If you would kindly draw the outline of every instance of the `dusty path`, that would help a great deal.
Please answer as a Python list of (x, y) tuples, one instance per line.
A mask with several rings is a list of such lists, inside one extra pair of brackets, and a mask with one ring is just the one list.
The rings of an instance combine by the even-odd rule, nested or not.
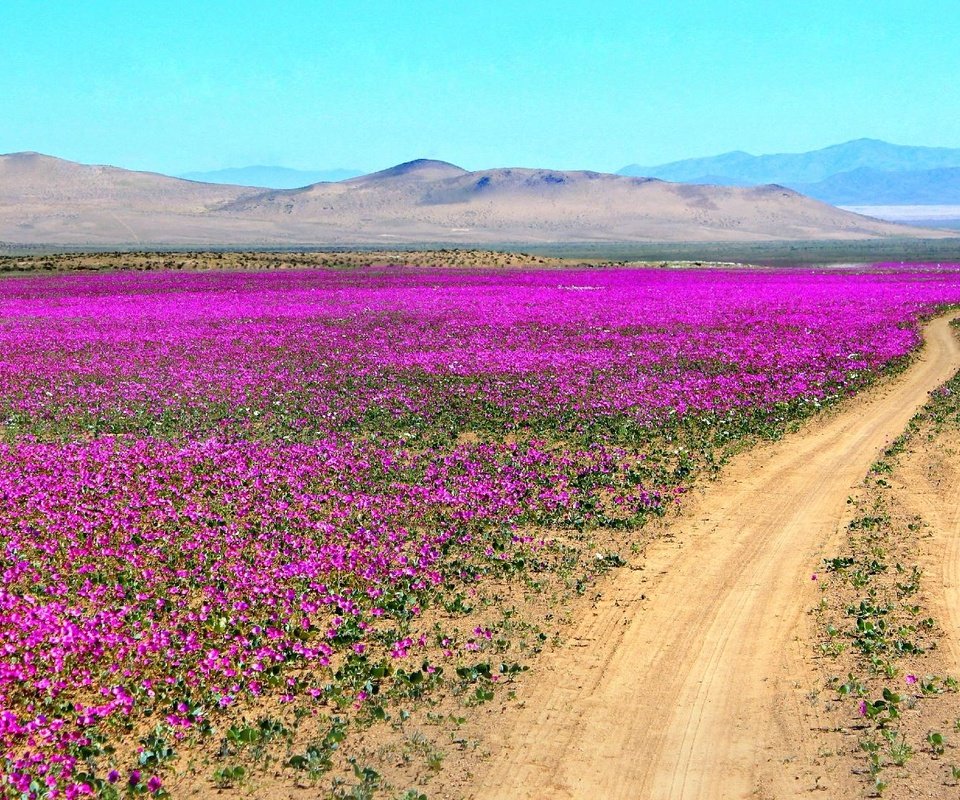
[(934, 448), (916, 448), (905, 458), (894, 485), (898, 489), (908, 511), (922, 518), (929, 526), (930, 539), (924, 542), (923, 564), (925, 591), (931, 613), (946, 633), (942, 646), (948, 651), (951, 665), (960, 665), (960, 432), (948, 431), (939, 435)]
[(577, 623), (569, 641), (521, 691), (524, 709), (504, 717), (502, 738), (473, 796), (477, 798), (561, 798), (654, 800), (708, 798), (783, 798), (826, 787), (825, 797), (844, 797), (844, 789), (816, 771), (818, 718), (805, 693), (814, 685), (805, 638), (806, 613), (817, 601), (816, 583), (811, 577), (839, 533), (848, 498), (884, 445), (899, 434), (930, 391), (960, 369), (960, 347), (943, 318), (926, 327), (927, 346), (917, 363), (896, 380), (865, 395), (863, 401), (814, 424), (807, 431), (738, 458), (671, 528), (676, 540), (659, 542), (650, 549), (643, 570), (624, 570), (611, 580), (593, 614)]

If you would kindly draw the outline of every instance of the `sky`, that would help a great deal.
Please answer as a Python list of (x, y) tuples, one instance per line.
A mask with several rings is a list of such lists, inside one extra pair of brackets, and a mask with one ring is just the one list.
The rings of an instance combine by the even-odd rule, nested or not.
[(792, 2), (717, 0), (608, 0), (604, 2), (365, 0), (139, 2), (135, 0), (0, 0), (0, 152), (36, 151), (86, 163), (104, 163), (171, 174), (261, 164), (313, 169), (344, 167), (370, 171), (420, 157), (448, 160), (469, 169), (515, 166), (614, 171), (632, 162), (647, 165), (735, 150), (759, 153), (804, 151), (866, 136), (904, 144), (960, 147), (960, 16), (956, 1), (845, 0)]

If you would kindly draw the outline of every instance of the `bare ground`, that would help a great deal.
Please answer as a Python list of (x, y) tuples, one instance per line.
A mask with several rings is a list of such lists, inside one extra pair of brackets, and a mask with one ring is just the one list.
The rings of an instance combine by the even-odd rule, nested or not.
[(813, 239), (854, 240), (895, 237), (934, 239), (956, 237), (955, 232), (911, 227), (852, 214), (778, 186), (738, 187), (696, 186), (592, 172), (527, 169), (499, 169), (469, 172), (442, 162), (420, 160), (343, 182), (317, 184), (293, 190), (272, 190), (191, 182), (157, 174), (75, 163), (35, 153), (0, 154), (0, 240), (22, 244), (103, 245), (186, 244), (266, 246), (284, 244), (335, 244), (460, 243), (464, 245), (512, 243), (696, 241), (703, 242), (752, 242)]
[[(517, 690), (518, 705), (502, 713), (489, 737), (493, 752), (467, 796), (486, 798), (784, 798), (824, 789), (830, 797), (863, 796), (861, 786), (823, 764), (822, 749), (832, 723), (811, 699), (821, 679), (811, 657), (812, 621), (807, 612), (819, 599), (814, 572), (841, 538), (850, 496), (882, 448), (898, 435), (932, 390), (960, 368), (960, 347), (943, 318), (926, 327), (927, 345), (916, 363), (902, 376), (779, 443), (744, 453), (729, 466), (722, 482), (710, 486), (686, 508), (669, 533), (648, 549), (644, 562), (611, 577), (594, 608), (575, 623), (567, 645), (553, 652)], [(955, 513), (937, 525), (949, 545), (945, 581), (948, 591), (960, 593)], [(957, 596), (943, 598), (944, 617), (960, 632)]]
[(928, 523), (931, 537), (924, 549), (922, 558), (929, 588), (929, 604), (934, 616), (946, 633), (944, 647), (949, 652), (949, 661), (960, 667), (960, 437), (955, 432), (953, 436), (939, 438), (937, 447), (925, 448), (912, 452), (899, 476), (898, 486), (907, 500), (909, 509)]

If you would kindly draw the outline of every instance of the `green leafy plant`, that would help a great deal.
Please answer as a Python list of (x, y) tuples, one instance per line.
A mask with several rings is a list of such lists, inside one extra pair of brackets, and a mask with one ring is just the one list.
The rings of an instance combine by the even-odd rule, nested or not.
[(886, 730), (884, 735), (888, 742), (888, 752), (891, 763), (897, 766), (904, 766), (913, 754), (913, 748), (908, 744), (904, 735), (897, 736), (894, 731)]
[(930, 747), (932, 754), (936, 757), (943, 756), (945, 749), (944, 737), (941, 733), (931, 730), (927, 735), (926, 740)]
[(140, 766), (147, 768), (155, 768), (175, 756), (175, 750), (167, 740), (168, 732), (164, 725), (157, 725), (153, 731), (141, 740), (142, 747), (138, 759)]
[(861, 713), (868, 719), (877, 723), (882, 729), (900, 717), (900, 710), (901, 696), (884, 687), (881, 699), (871, 701), (863, 700), (860, 705)]
[(242, 783), (246, 776), (246, 769), (240, 765), (228, 765), (217, 769), (213, 775), (213, 779), (216, 785), (220, 788), (228, 788)]
[(290, 757), (287, 762), (287, 766), (299, 771), (305, 772), (310, 780), (316, 780), (333, 767), (332, 756), (346, 736), (347, 723), (342, 720), (335, 718), (323, 739), (308, 746), (302, 754), (297, 754)]

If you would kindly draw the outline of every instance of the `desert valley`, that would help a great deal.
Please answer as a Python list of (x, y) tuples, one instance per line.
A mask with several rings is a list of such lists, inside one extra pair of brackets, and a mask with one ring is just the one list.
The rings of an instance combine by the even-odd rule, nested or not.
[(939, 2), (775, 6), (758, 2), (458, 4), (207, 3), (176, 9), (146, 0), (6, 5), (0, 62), (0, 718), (0, 800), (240, 798), (279, 800), (652, 800), (928, 799), (960, 796), (960, 162), (956, 9)]

